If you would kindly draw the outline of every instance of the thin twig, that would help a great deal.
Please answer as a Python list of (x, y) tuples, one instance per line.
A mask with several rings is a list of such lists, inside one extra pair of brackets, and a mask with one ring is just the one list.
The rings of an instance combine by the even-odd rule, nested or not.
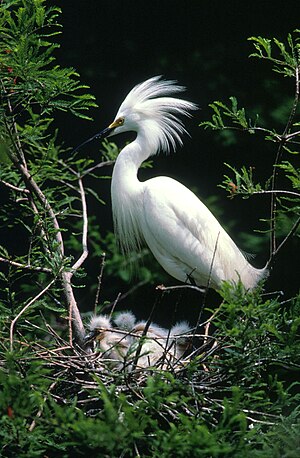
[(13, 351), (13, 336), (14, 328), (15, 324), (22, 314), (33, 304), (51, 287), (56, 280), (56, 278), (53, 278), (50, 283), (31, 300), (29, 301), (27, 305), (23, 307), (23, 308), (19, 313), (12, 321), (10, 327), (10, 350)]
[(296, 232), (298, 228), (300, 225), (300, 217), (299, 217), (294, 224), (289, 232), (284, 239), (276, 249), (271, 255), (266, 267), (269, 267), (273, 262), (275, 258), (278, 254), (279, 252), (282, 248), (287, 242)]
[(37, 266), (33, 266), (29, 264), (24, 264), (13, 261), (10, 260), (2, 257), (0, 257), (0, 262), (6, 263), (12, 266), (14, 266), (22, 269), (35, 271), (40, 272), (50, 273), (53, 271), (50, 269), (45, 267)]
[(5, 181), (5, 180), (0, 179), (0, 183), (9, 188), (15, 191), (22, 193), (29, 193), (29, 190), (25, 188), (21, 188), (14, 185), (10, 183)]
[(57, 383), (57, 381), (54, 381), (50, 386), (47, 393), (48, 394), (43, 397), (43, 403), (40, 408), (36, 415), (34, 420), (32, 422), (29, 428), (28, 427), (29, 432), (32, 432), (36, 425), (36, 419), (40, 418), (42, 414), (44, 406), (45, 403), (47, 399), (49, 394), (56, 385)]
[(97, 311), (97, 307), (99, 300), (100, 293), (102, 280), (103, 273), (105, 262), (106, 253), (104, 252), (103, 252), (100, 259), (101, 259), (100, 266), (100, 272), (97, 278), (98, 280), (97, 290), (96, 293), (94, 305), (94, 315), (96, 315)]
[(288, 139), (289, 132), (292, 126), (293, 121), (297, 108), (299, 101), (299, 66), (297, 66), (295, 70), (295, 92), (293, 105), (290, 112), (289, 118), (286, 125), (283, 133), (280, 138), (280, 142), (279, 145), (273, 166), (273, 170), (271, 182), (271, 191), (274, 191), (271, 193), (270, 212), (270, 254), (269, 263), (273, 257), (274, 259), (274, 254), (276, 251), (276, 213), (277, 203), (275, 190), (278, 173), (278, 165), (281, 159), (283, 152), (284, 146)]
[(202, 295), (205, 291), (205, 289), (197, 287), (197, 286), (187, 284), (179, 285), (172, 286), (166, 287), (162, 284), (155, 287), (156, 290), (164, 291), (168, 291), (182, 289), (192, 289), (197, 291), (201, 293)]
[(291, 196), (300, 198), (300, 193), (298, 192), (289, 191), (285, 190), (262, 190), (260, 191), (255, 191), (252, 193), (253, 195), (258, 194), (282, 194), (289, 195)]
[(111, 311), (109, 317), (110, 319), (112, 315), (117, 304), (118, 303), (121, 296), (121, 293), (119, 292), (116, 299), (115, 300), (112, 306)]
[(85, 170), (82, 174), (82, 178), (83, 177), (91, 173), (95, 170), (99, 168), (101, 168), (107, 166), (113, 165), (115, 162), (115, 160), (109, 160), (107, 161), (106, 161), (99, 163), (94, 166), (90, 168)]
[(158, 304), (161, 300), (161, 297), (158, 298), (157, 297), (152, 307), (150, 314), (140, 338), (134, 357), (133, 366), (133, 372), (137, 367), (138, 361), (140, 356), (144, 341), (144, 339), (152, 322), (152, 319), (155, 311)]
[[(146, 280), (142, 280), (144, 281), (141, 281), (129, 289), (129, 290), (122, 294), (120, 292), (118, 295), (117, 300), (119, 302), (126, 298), (126, 297), (130, 295), (139, 288), (144, 285), (148, 283), (148, 281)], [(109, 309), (113, 306), (115, 306), (115, 303), (116, 301), (112, 302), (111, 302), (103, 306), (101, 310), (103, 311)]]
[(211, 281), (212, 271), (215, 260), (220, 235), (219, 231), (215, 242), (213, 254), (210, 266), (209, 274), (207, 284), (204, 293), (201, 306), (199, 312), (196, 325), (194, 332), (194, 334), (195, 334), (200, 324), (200, 322), (203, 310), (205, 306), (207, 296)]

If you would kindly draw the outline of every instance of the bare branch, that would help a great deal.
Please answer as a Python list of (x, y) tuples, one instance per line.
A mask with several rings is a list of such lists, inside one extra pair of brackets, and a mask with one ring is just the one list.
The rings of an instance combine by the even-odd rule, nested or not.
[(168, 291), (182, 289), (192, 289), (197, 291), (201, 293), (202, 295), (205, 291), (205, 289), (197, 287), (197, 286), (187, 284), (179, 285), (172, 286), (166, 287), (162, 284), (163, 285), (158, 285), (156, 288), (156, 290), (164, 291)]
[(95, 170), (99, 168), (105, 167), (106, 166), (110, 166), (114, 164), (115, 162), (115, 160), (110, 160), (106, 161), (99, 163), (92, 167), (86, 170), (82, 173), (82, 177), (86, 176), (86, 175), (90, 174)]
[[(75, 339), (78, 344), (81, 348), (84, 348), (84, 343), (85, 331), (77, 304), (74, 294), (71, 282), (72, 273), (65, 271), (61, 273), (61, 278), (62, 282), (63, 290), (69, 309), (69, 325), (73, 325), (75, 335)], [(72, 340), (72, 330), (69, 337), (69, 340)]]
[(295, 137), (300, 136), (300, 131), (295, 131), (297, 132), (293, 132), (287, 135), (286, 136), (286, 140), (289, 141)]
[(274, 191), (271, 193), (270, 210), (270, 229), (271, 233), (270, 238), (270, 257), (269, 262), (273, 258), (276, 251), (276, 211), (277, 205), (275, 188), (278, 174), (278, 165), (281, 159), (283, 152), (284, 146), (288, 139), (289, 132), (291, 128), (293, 121), (297, 108), (299, 101), (299, 71), (300, 69), (298, 65), (295, 70), (295, 92), (293, 105), (290, 112), (289, 118), (281, 138), (273, 166), (272, 178), (271, 183), (271, 191)]
[(297, 230), (300, 225), (300, 217), (299, 217), (292, 227), (291, 229), (284, 239), (276, 249), (271, 255), (267, 265), (268, 268), (273, 262), (275, 258), (278, 254), (279, 252), (291, 237), (295, 234)]
[(29, 193), (29, 190), (25, 188), (21, 188), (14, 185), (1, 179), (0, 182), (0, 183), (9, 188), (15, 191), (23, 193)]
[(0, 257), (0, 262), (3, 262), (8, 264), (22, 269), (31, 270), (39, 272), (43, 272), (50, 273), (52, 272), (51, 269), (45, 267), (37, 266), (33, 266), (29, 264), (24, 264), (13, 261), (10, 260), (2, 257)]
[[(10, 157), (13, 163), (19, 171), (26, 186), (30, 193), (34, 195), (47, 213), (52, 222), (53, 227), (55, 230), (55, 236), (60, 256), (62, 261), (64, 254), (64, 245), (61, 230), (56, 216), (52, 207), (44, 194), (28, 170), (26, 164), (25, 160), (23, 161), (24, 154), (19, 153), (15, 155), (11, 153)], [(74, 328), (76, 340), (81, 347), (84, 348), (84, 340), (85, 332), (81, 317), (73, 291), (71, 282), (72, 274), (71, 272), (61, 272), (60, 276), (64, 292), (68, 305), (70, 317), (70, 323)], [(6, 126), (11, 137), (12, 144), (13, 144), (17, 151), (20, 143), (20, 142), (16, 133), (17, 140), (17, 144), (15, 143), (14, 138), (10, 131), (9, 126)], [(34, 202), (32, 204), (35, 212), (38, 212)], [(72, 340), (72, 330), (70, 333), (70, 340)]]
[(106, 253), (104, 251), (101, 256), (100, 271), (98, 278), (98, 282), (96, 294), (95, 298), (94, 309), (94, 313), (96, 316), (98, 301), (99, 303), (99, 298), (101, 286), (102, 279), (105, 262)]
[(58, 221), (52, 207), (48, 201), (46, 197), (29, 172), (26, 166), (22, 164), (13, 156), (11, 156), (13, 161), (15, 165), (18, 169), (27, 187), (36, 197), (40, 203), (47, 212), (52, 222), (53, 226), (56, 231), (55, 237), (58, 244), (58, 248), (60, 252), (61, 258), (64, 254), (64, 245), (60, 228)]
[(82, 213), (83, 223), (82, 244), (82, 253), (79, 259), (73, 264), (72, 269), (72, 273), (74, 273), (83, 263), (87, 257), (88, 255), (87, 239), (88, 229), (88, 225), (87, 206), (85, 193), (82, 181), (82, 178), (79, 178), (78, 181), (82, 204)]
[(56, 280), (56, 276), (54, 279), (52, 279), (50, 283), (31, 300), (29, 301), (27, 305), (23, 307), (23, 308), (11, 323), (10, 328), (10, 350), (13, 351), (13, 336), (14, 328), (15, 324), (22, 314), (33, 304), (53, 285)]
[(255, 191), (251, 194), (284, 194), (289, 195), (291, 196), (300, 198), (300, 193), (291, 191), (283, 190), (263, 190), (259, 191)]

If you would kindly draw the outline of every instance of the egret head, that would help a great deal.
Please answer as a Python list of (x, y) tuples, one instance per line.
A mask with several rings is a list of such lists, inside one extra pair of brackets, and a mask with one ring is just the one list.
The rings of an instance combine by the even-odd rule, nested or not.
[(112, 328), (112, 325), (110, 320), (108, 316), (102, 315), (96, 316), (96, 315), (91, 318), (91, 320), (89, 324), (89, 331), (90, 331), (85, 337), (85, 342), (88, 343), (94, 340), (102, 340), (103, 336), (104, 336), (106, 331)]
[(121, 105), (114, 120), (101, 134), (105, 137), (128, 131), (143, 132), (145, 136), (156, 140), (158, 149), (168, 152), (171, 146), (174, 150), (177, 143), (182, 144), (181, 135), (186, 132), (182, 122), (178, 116), (184, 115), (191, 116), (191, 111), (197, 108), (195, 104), (178, 98), (172, 97), (173, 94), (184, 91), (184, 87), (180, 86), (174, 81), (170, 81), (162, 80), (160, 76), (155, 76), (134, 87), (129, 93)]
[(167, 152), (171, 149), (175, 150), (177, 144), (182, 144), (181, 136), (186, 131), (179, 116), (191, 116), (191, 111), (198, 107), (194, 104), (184, 100), (173, 97), (173, 94), (186, 90), (174, 81), (161, 80), (161, 76), (155, 76), (137, 85), (131, 90), (122, 103), (117, 113), (113, 122), (106, 128), (79, 146), (77, 149), (90, 141), (98, 138), (102, 139), (114, 135), (125, 132), (133, 131), (139, 133), (143, 133), (146, 140), (150, 140), (153, 145), (153, 149), (152, 154), (155, 154), (158, 149)]

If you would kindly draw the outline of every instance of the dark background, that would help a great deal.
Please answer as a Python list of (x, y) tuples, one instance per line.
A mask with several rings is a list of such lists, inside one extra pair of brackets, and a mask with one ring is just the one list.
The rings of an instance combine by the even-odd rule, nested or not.
[[(265, 197), (254, 197), (248, 200), (228, 199), (225, 191), (217, 187), (227, 170), (223, 162), (238, 166), (255, 166), (255, 176), (259, 181), (269, 177), (276, 150), (274, 145), (265, 142), (257, 136), (239, 135), (228, 137), (197, 127), (200, 122), (209, 119), (211, 114), (208, 104), (214, 100), (227, 101), (231, 95), (236, 95), (241, 106), (248, 107), (251, 115), (259, 114), (263, 124), (283, 130), (294, 92), (294, 80), (285, 80), (271, 71), (271, 65), (248, 57), (254, 48), (247, 38), (251, 36), (275, 37), (284, 40), (289, 32), (300, 27), (300, 1), (204, 1), (198, 0), (176, 1), (96, 0), (78, 1), (64, 0), (61, 5), (62, 9), (63, 34), (60, 38), (61, 48), (56, 55), (61, 66), (74, 66), (81, 75), (82, 82), (88, 84), (100, 107), (91, 113), (95, 121), (91, 123), (62, 114), (57, 121), (61, 137), (67, 146), (75, 146), (105, 127), (112, 121), (122, 100), (134, 85), (154, 75), (160, 74), (169, 79), (175, 79), (187, 87), (186, 98), (197, 103), (200, 107), (194, 118), (185, 122), (192, 138), (185, 138), (185, 147), (169, 157), (155, 156), (154, 169), (141, 172), (141, 179), (163, 174), (172, 176), (197, 192), (204, 201), (211, 201), (211, 196), (215, 196), (218, 217), (223, 225), (230, 228), (230, 233), (244, 251), (253, 251), (253, 245), (241, 234), (267, 228), (258, 220), (269, 216), (269, 199)], [(287, 298), (299, 289), (299, 246), (294, 240), (279, 257), (267, 286), (268, 291), (285, 289)], [(109, 182), (101, 182), (101, 193), (108, 203), (106, 208), (89, 203), (92, 213), (96, 213), (104, 232), (112, 227), (109, 197)], [(253, 263), (262, 267), (267, 260), (269, 247), (267, 241), (254, 244), (257, 255)], [(96, 156), (98, 148), (92, 145), (82, 151), (83, 155)], [(129, 137), (125, 136), (114, 139), (121, 147)], [(142, 293), (154, 298), (153, 286)], [(256, 235), (261, 241), (264, 236)]]

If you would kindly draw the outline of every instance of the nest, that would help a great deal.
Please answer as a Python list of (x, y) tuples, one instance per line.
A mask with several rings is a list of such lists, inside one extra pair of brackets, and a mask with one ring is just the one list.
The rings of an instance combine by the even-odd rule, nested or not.
[[(178, 336), (177, 340), (170, 336), (158, 337), (153, 336), (153, 328), (149, 327), (149, 336), (114, 327), (105, 329), (106, 344), (113, 341), (112, 347), (102, 348), (103, 338), (99, 341), (95, 340), (93, 347), (88, 353), (75, 346), (71, 346), (65, 341), (49, 326), (48, 331), (54, 337), (55, 345), (48, 346), (34, 343), (32, 349), (34, 354), (33, 358), (38, 359), (48, 371), (48, 376), (51, 380), (49, 392), (58, 403), (65, 405), (73, 403), (75, 399), (78, 407), (82, 408), (89, 416), (98, 414), (104, 406), (99, 386), (108, 390), (114, 385), (117, 394), (123, 393), (128, 399), (134, 401), (142, 396), (149, 377), (158, 375), (166, 383), (170, 383), (170, 379), (179, 381), (194, 390), (202, 393), (214, 390), (215, 385), (220, 382), (220, 377), (210, 371), (207, 365), (208, 359), (216, 352), (220, 345), (214, 337), (193, 332)], [(127, 339), (133, 339), (133, 345), (127, 349), (126, 355), (120, 351), (120, 345)], [(184, 342), (185, 351), (178, 351), (178, 339), (182, 347)]]
[[(216, 333), (209, 335), (209, 326), (205, 327), (203, 333), (198, 333), (191, 329), (189, 333), (176, 336), (169, 330), (166, 336), (155, 337), (156, 325), (149, 325), (146, 332), (137, 332), (142, 323), (136, 323), (135, 331), (125, 331), (123, 325), (117, 327), (115, 322), (112, 327), (95, 327), (92, 331), (100, 331), (100, 339), (95, 339), (88, 352), (74, 345), (70, 345), (47, 324), (48, 340), (27, 344), (31, 355), (17, 360), (24, 374), (30, 359), (38, 360), (46, 371), (50, 384), (45, 400), (50, 395), (59, 405), (75, 405), (90, 417), (100, 415), (104, 408), (104, 393), (113, 393), (117, 396), (122, 395), (132, 407), (141, 401), (146, 404), (151, 401), (147, 396), (147, 388), (150, 380), (157, 380), (175, 392), (180, 392), (180, 405), (164, 402), (156, 413), (166, 422), (175, 421), (180, 413), (190, 416), (201, 415), (210, 424), (217, 425), (223, 410), (222, 398), (231, 395), (232, 379), (223, 358), (228, 347), (228, 341)], [(274, 420), (273, 416), (260, 412), (245, 410), (246, 416), (253, 422), (261, 422), (271, 424)], [(134, 343), (126, 348), (126, 352), (118, 350), (124, 340)], [(103, 349), (103, 340), (108, 344), (113, 341), (113, 346)], [(185, 346), (184, 351), (177, 352), (179, 343)], [(100, 319), (101, 324), (111, 325), (111, 323)], [(34, 429), (36, 420), (34, 419), (29, 429)], [(42, 406), (36, 417), (42, 416)]]

